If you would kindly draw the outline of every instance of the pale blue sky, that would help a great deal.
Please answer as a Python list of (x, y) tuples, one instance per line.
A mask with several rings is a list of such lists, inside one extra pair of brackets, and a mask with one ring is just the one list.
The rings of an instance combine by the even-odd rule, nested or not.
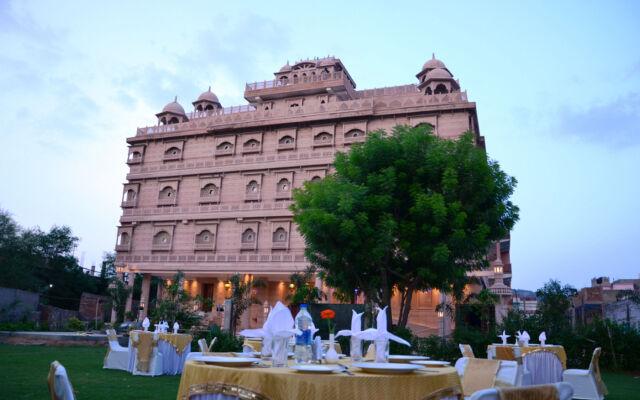
[(0, 136), (5, 154), (0, 160), (0, 207), (13, 213), (19, 224), (49, 229), (54, 224), (70, 226), (81, 239), (77, 255), (85, 254), (85, 266), (99, 262), (103, 252), (114, 249), (126, 164), (126, 137), (135, 135), (136, 127), (155, 124), (155, 114), (176, 95), (185, 108), (210, 85), (224, 106), (246, 104), (242, 97), (245, 82), (268, 79), (287, 61), (330, 54), (341, 58), (360, 89), (414, 83), (416, 73), (433, 52), (444, 61), (478, 109), (481, 134), (485, 136), (489, 155), (520, 182), (512, 201), (521, 207), (521, 219), (512, 233), (513, 288), (536, 289), (551, 277), (582, 288), (595, 276), (622, 278), (638, 277), (640, 266), (636, 252), (640, 235), (640, 132), (640, 3), (634, 1), (438, 2), (322, 2), (293, 5), (289, 2), (93, 2), (0, 1)]

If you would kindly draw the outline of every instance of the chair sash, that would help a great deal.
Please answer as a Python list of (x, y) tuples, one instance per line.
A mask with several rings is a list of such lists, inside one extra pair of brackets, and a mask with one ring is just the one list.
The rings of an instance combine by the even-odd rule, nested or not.
[[(50, 370), (48, 376), (48, 383), (51, 399), (52, 400), (76, 400), (75, 395), (72, 387), (64, 368), (58, 361), (51, 362)], [(62, 389), (62, 392), (68, 394), (68, 396), (59, 397), (56, 391), (56, 374), (60, 378), (64, 379), (58, 379), (58, 385), (62, 385), (66, 386)]]
[(493, 388), (500, 364), (500, 360), (493, 360), (473, 358), (469, 358), (468, 360), (462, 376), (462, 390), (466, 397), (479, 390)]
[(137, 360), (138, 360), (136, 368), (138, 371), (145, 372), (149, 372), (150, 362), (152, 355), (153, 348), (157, 346), (157, 340), (153, 334), (147, 332), (143, 333), (134, 332), (133, 346), (137, 351)]
[(501, 388), (498, 390), (500, 400), (559, 400), (559, 396), (558, 391), (555, 385), (536, 385), (538, 386), (533, 386), (514, 388)]
[(460, 346), (461, 352), (463, 357), (475, 358), (475, 356), (472, 349), (470, 345), (466, 344), (460, 344)]

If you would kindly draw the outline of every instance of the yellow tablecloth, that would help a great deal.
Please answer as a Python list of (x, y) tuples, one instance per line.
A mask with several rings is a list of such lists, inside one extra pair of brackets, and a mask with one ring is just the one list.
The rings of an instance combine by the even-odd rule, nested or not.
[[(523, 358), (527, 354), (539, 351), (547, 351), (556, 354), (561, 362), (564, 370), (566, 369), (567, 356), (564, 347), (559, 345), (551, 345), (539, 346), (535, 346), (519, 347)], [(514, 360), (513, 349), (517, 346), (507, 345), (489, 345), (486, 352), (489, 352), (491, 348), (496, 348), (496, 359), (509, 360)]]
[[(219, 393), (233, 394), (242, 398), (277, 400), (301, 399), (310, 400), (321, 400), (334, 399), (347, 400), (366, 399), (370, 400), (381, 399), (420, 399), (437, 390), (448, 387), (461, 385), (456, 369), (452, 367), (440, 368), (428, 368), (424, 371), (398, 375), (371, 374), (358, 371), (356, 367), (349, 368), (356, 375), (352, 376), (343, 373), (321, 374), (305, 374), (296, 372), (287, 368), (263, 368), (257, 367), (233, 368), (210, 365), (191, 360), (186, 362), (182, 375), (177, 400), (188, 400), (190, 396), (213, 390)], [(352, 363), (347, 359), (343, 359), (346, 366)], [(291, 359), (288, 364), (294, 365)]]
[(185, 349), (189, 346), (192, 340), (192, 336), (187, 334), (158, 333), (158, 339), (166, 342), (170, 344), (174, 347), (178, 355), (181, 355)]

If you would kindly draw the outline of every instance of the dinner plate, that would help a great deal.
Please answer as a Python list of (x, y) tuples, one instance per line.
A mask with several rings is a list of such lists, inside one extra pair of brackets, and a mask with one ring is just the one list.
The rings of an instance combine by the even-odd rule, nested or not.
[(250, 357), (256, 358), (260, 358), (261, 354), (260, 352), (234, 352), (236, 353), (232, 353), (237, 357), (247, 357), (252, 358)]
[(295, 365), (290, 367), (290, 369), (303, 373), (322, 374), (329, 374), (342, 369), (342, 368), (336, 365)]
[(389, 355), (388, 358), (389, 362), (394, 363), (409, 363), (413, 361), (425, 360), (429, 360), (429, 357), (425, 356), (415, 355)]
[(209, 356), (198, 356), (193, 358), (194, 360), (203, 362), (208, 364), (231, 367), (243, 367), (250, 366), (257, 362), (256, 358), (238, 357)]
[(415, 364), (426, 367), (434, 367), (439, 368), (443, 367), (450, 366), (450, 362), (445, 361), (427, 360), (419, 360), (415, 361), (411, 361), (412, 364)]
[(420, 365), (401, 363), (353, 363), (352, 366), (360, 368), (364, 372), (370, 373), (387, 374), (404, 374), (411, 373), (416, 370), (423, 368), (424, 367)]

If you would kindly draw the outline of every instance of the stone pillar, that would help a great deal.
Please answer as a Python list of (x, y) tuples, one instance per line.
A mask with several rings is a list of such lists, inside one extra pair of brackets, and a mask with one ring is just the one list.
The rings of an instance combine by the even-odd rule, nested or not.
[(140, 304), (141, 307), (139, 319), (142, 320), (148, 316), (149, 302), (150, 283), (151, 279), (151, 274), (143, 274), (143, 275)]
[[(125, 313), (130, 311), (133, 315), (132, 304), (133, 289), (135, 278), (135, 273), (129, 271), (128, 276), (128, 280), (127, 285), (129, 290), (129, 294), (128, 295), (125, 309)], [(124, 273), (123, 275), (123, 280), (124, 278)]]

